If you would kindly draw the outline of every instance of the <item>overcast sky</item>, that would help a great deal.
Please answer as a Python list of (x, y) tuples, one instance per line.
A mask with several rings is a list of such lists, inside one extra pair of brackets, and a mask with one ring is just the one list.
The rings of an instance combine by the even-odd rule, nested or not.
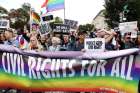
[[(98, 13), (100, 10), (104, 9), (103, 4), (104, 6), (104, 0), (65, 0), (65, 16), (66, 14), (65, 18), (68, 19), (75, 20), (79, 22), (79, 24), (82, 24), (91, 23), (93, 19)], [(46, 0), (0, 0), (0, 6), (2, 6), (8, 10), (13, 9), (11, 8), (16, 8), (14, 9), (21, 7), (22, 4), (26, 2), (30, 3), (33, 8), (34, 8), (39, 14), (42, 3)], [(55, 15), (53, 16), (58, 16), (62, 18), (64, 18), (64, 10), (60, 10), (58, 11), (53, 12), (49, 13)]]

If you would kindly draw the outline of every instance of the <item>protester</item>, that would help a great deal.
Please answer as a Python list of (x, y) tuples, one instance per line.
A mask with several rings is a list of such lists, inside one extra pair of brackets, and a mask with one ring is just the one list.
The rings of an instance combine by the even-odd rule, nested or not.
[(112, 43), (115, 38), (114, 38), (116, 34), (115, 32), (111, 30), (112, 31), (105, 31), (107, 34), (104, 36), (105, 40), (105, 46), (106, 50), (115, 50), (116, 48), (116, 44), (114, 44)]
[(123, 46), (122, 44), (123, 48), (123, 49), (127, 49), (137, 47), (135, 45), (131, 40), (131, 33), (125, 33), (123, 39)]
[(11, 45), (16, 47), (19, 48), (19, 44), (18, 39), (17, 41), (13, 35), (13, 31), (9, 29), (10, 30), (6, 30), (4, 34), (4, 35), (6, 39), (7, 40), (3, 43), (6, 45)]
[(28, 48), (28, 45), (30, 41), (30, 37), (28, 33), (28, 31), (25, 31), (21, 29), (19, 29), (18, 32), (18, 34), (16, 38), (19, 42), (19, 48), (25, 50)]
[(122, 50), (123, 48), (122, 44), (123, 45), (122, 37), (120, 31), (117, 31), (115, 36), (116, 44), (116, 50)]
[(138, 32), (137, 36), (136, 47), (139, 48), (140, 48), (140, 32)]
[(39, 34), (38, 33), (36, 37), (39, 42), (41, 42), (41, 35)]
[(56, 37), (52, 37), (52, 44), (53, 45), (49, 46), (48, 51), (60, 51), (61, 46), (60, 45), (60, 38)]
[(4, 33), (1, 33), (0, 36), (0, 44), (4, 44), (5, 38)]
[(40, 41), (40, 43), (45, 51), (46, 50), (48, 49), (48, 46), (46, 42), (46, 38), (45, 35), (42, 35)]
[(105, 49), (109, 51), (110, 50), (115, 50), (116, 48), (116, 46), (112, 44), (113, 38), (115, 37), (116, 33), (113, 31), (108, 31), (104, 29), (103, 30), (101, 29), (97, 29), (95, 34), (97, 38), (104, 38), (105, 40)]
[(76, 33), (74, 32), (72, 32), (69, 38), (69, 44), (70, 42), (69, 47), (69, 51), (74, 51), (76, 42), (77, 37), (76, 39)]
[(52, 42), (51, 42), (53, 35), (52, 34), (49, 34), (45, 35), (47, 46), (48, 44), (48, 47), (52, 45)]
[(40, 52), (38, 51), (43, 51), (43, 48), (39, 43), (36, 37), (35, 36), (31, 36), (30, 38), (30, 42), (28, 48), (30, 50), (34, 50)]
[(63, 35), (63, 37), (61, 45), (61, 51), (70, 51), (71, 50), (70, 46), (71, 48), (70, 44), (69, 35), (65, 35), (67, 34)]
[(85, 32), (79, 32), (78, 35), (78, 39), (75, 43), (75, 46), (72, 48), (75, 48), (71, 50), (78, 51), (84, 51), (84, 41), (86, 37), (87, 33)]

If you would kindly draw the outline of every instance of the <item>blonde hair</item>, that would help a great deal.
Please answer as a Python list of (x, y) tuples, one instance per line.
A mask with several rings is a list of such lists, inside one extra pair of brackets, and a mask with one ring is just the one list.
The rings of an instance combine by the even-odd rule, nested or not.
[[(37, 45), (35, 45), (39, 48), (36, 50), (40, 51), (44, 49), (43, 48), (40, 44), (36, 37), (37, 36), (31, 36), (30, 39), (32, 38), (36, 38), (35, 39), (37, 43)], [(32, 45), (30, 41), (28, 49), (31, 50), (32, 50)]]
[(60, 44), (61, 41), (60, 40), (58, 37), (52, 37), (52, 42), (54, 42), (58, 44)]

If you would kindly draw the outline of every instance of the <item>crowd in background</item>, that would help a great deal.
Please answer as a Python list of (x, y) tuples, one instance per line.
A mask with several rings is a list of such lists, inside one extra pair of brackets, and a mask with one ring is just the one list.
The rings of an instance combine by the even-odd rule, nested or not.
[(90, 32), (81, 32), (75, 31), (68, 33), (63, 34), (57, 33), (51, 33), (44, 35), (39, 34), (39, 32), (32, 32), (21, 30), (23, 29), (17, 30), (8, 29), (1, 33), (0, 34), (0, 44), (9, 45), (19, 48), (23, 50), (34, 50), (39, 52), (40, 51), (85, 51), (84, 48), (84, 42), (85, 38), (104, 38), (105, 40), (105, 51), (118, 50), (133, 48), (139, 47), (140, 45), (140, 37), (139, 32), (137, 38), (131, 38), (131, 32), (126, 33), (122, 36), (120, 32), (121, 31), (108, 30), (110, 31), (108, 31), (104, 29), (94, 29), (96, 30), (89, 33)]
[[(137, 33), (138, 31), (137, 38), (131, 38), (131, 34), (130, 32), (123, 34), (122, 36), (120, 31), (108, 30), (108, 31), (104, 29), (96, 29), (93, 31), (89, 33), (90, 32), (81, 32), (75, 31), (68, 33), (63, 34), (57, 33), (51, 33), (44, 35), (39, 34), (39, 33), (34, 31), (34, 32), (25, 31), (21, 29), (16, 31), (17, 30), (8, 29), (1, 33), (0, 34), (0, 44), (9, 45), (16, 47), (22, 50), (31, 50), (39, 52), (40, 51), (52, 51), (50, 52), (57, 51), (82, 51), (82, 52), (86, 51), (84, 48), (84, 42), (85, 38), (104, 38), (105, 40), (105, 51), (120, 50), (134, 48), (139, 48), (140, 46), (140, 35), (138, 30), (136, 29)], [(19, 91), (18, 89), (17, 93), (21, 93), (20, 89)], [(57, 92), (60, 93), (62, 92)], [(40, 91), (39, 93), (41, 93)], [(52, 93), (51, 91), (50, 93)], [(54, 93), (56, 93), (55, 91)], [(63, 91), (62, 93), (64, 93)], [(66, 93), (68, 93), (67, 91)]]

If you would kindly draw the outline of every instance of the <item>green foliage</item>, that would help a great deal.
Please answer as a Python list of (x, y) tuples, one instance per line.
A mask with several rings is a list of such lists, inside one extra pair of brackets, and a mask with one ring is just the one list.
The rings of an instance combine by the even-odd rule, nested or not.
[(19, 29), (23, 29), (25, 25), (27, 26), (30, 19), (30, 6), (25, 4), (23, 4), (22, 7), (23, 8), (13, 9), (9, 12), (9, 15), (10, 19), (14, 19), (15, 21), (16, 22), (11, 22), (11, 27), (16, 29), (21, 28)]
[[(140, 0), (105, 0), (105, 9), (106, 9), (105, 13), (104, 13), (107, 20), (105, 21), (108, 23), (109, 27), (114, 28), (116, 26), (118, 26), (118, 24), (120, 21), (120, 16), (119, 14), (124, 12), (124, 16), (127, 20), (125, 21), (136, 21), (140, 22)], [(140, 25), (138, 25), (139, 26), (140, 28)]]
[(85, 24), (87, 25), (79, 25), (78, 31), (79, 30), (81, 32), (86, 32), (84, 31), (88, 32), (87, 31), (89, 32), (93, 30), (94, 29), (94, 25), (90, 24)]
[(22, 5), (22, 9), (28, 12), (30, 12), (31, 5), (29, 3), (25, 3)]
[(4, 8), (1, 6), (0, 7), (0, 13), (3, 14), (8, 14), (8, 11)]
[(17, 29), (22, 28), (23, 30), (25, 23), (21, 20), (17, 20), (19, 21), (15, 21), (15, 23), (11, 23), (11, 27)]
[(63, 23), (63, 20), (59, 17), (55, 17), (54, 23)]
[(53, 25), (56, 24), (63, 24), (63, 20), (59, 17), (55, 17), (53, 22), (51, 22), (49, 23), (51, 28), (53, 28)]
[(104, 13), (107, 20), (105, 21), (108, 23), (109, 27), (113, 28), (114, 27), (118, 25), (113, 23), (119, 22), (119, 13), (122, 11), (123, 7), (123, 3), (119, 3), (119, 0), (105, 0), (105, 6), (106, 12)]

